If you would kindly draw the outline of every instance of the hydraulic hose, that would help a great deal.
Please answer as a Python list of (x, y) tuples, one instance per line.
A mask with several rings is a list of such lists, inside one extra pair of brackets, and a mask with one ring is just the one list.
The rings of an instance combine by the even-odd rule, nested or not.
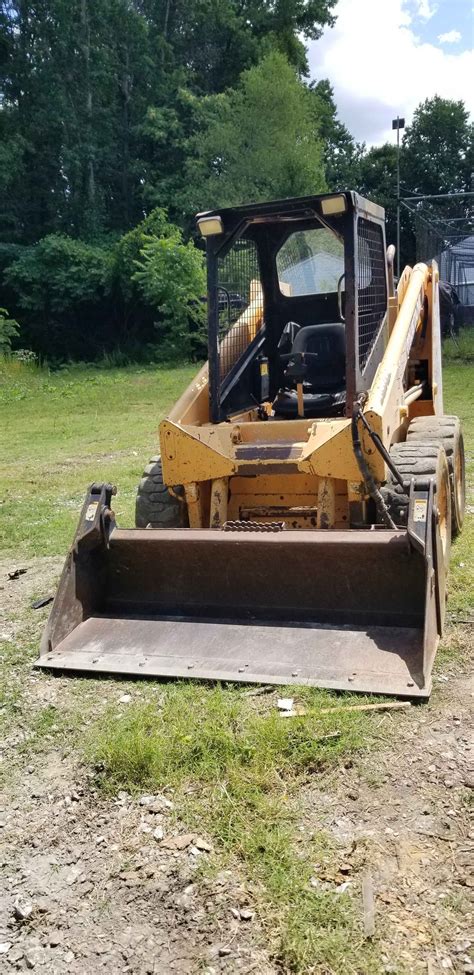
[(396, 529), (396, 525), (393, 521), (380, 491), (371, 472), (364, 455), (359, 433), (359, 419), (363, 419), (362, 409), (365, 396), (363, 395), (356, 400), (353, 405), (351, 424), (352, 441), (354, 453), (363, 480), (367, 491), (369, 495), (373, 500), (375, 504), (378, 517), (386, 526), (392, 529)]

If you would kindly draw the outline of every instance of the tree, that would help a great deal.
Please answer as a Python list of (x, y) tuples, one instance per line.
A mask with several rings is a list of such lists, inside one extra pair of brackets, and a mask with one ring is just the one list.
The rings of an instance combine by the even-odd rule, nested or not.
[(146, 236), (139, 258), (135, 263), (136, 270), (133, 276), (144, 299), (158, 314), (156, 325), (160, 339), (160, 354), (162, 358), (192, 357), (203, 352), (203, 330), (206, 316), (204, 298), (206, 291), (206, 280), (204, 256), (191, 241), (184, 243), (180, 229), (169, 224), (163, 236)]
[(331, 11), (337, 0), (135, 0), (39, 0), (0, 0), (0, 53), (4, 67), (1, 93), (0, 138), (1, 142), (0, 211), (3, 240), (29, 244), (50, 233), (59, 232), (93, 241), (106, 232), (127, 230), (142, 218), (144, 205), (170, 205), (185, 183), (186, 150), (194, 117), (191, 102), (237, 84), (241, 71), (257, 64), (268, 50), (283, 50), (300, 72), (307, 69), (301, 34), (316, 38), (324, 25), (332, 23)]
[(328, 80), (323, 80), (316, 83), (311, 83), (310, 88), (314, 96), (314, 108), (319, 134), (323, 144), (323, 158), (327, 184), (330, 190), (340, 190), (356, 188), (360, 180), (360, 165), (365, 146), (356, 142), (345, 125), (338, 119), (333, 90)]
[(188, 143), (191, 158), (187, 165), (188, 189), (186, 196), (188, 213), (210, 206), (234, 205), (240, 202), (302, 195), (322, 191), (325, 187), (321, 144), (314, 115), (311, 94), (282, 54), (274, 52), (265, 57), (259, 65), (243, 73), (239, 86), (223, 94), (205, 99), (197, 108), (199, 134)]
[(362, 155), (359, 165), (359, 175), (357, 187), (362, 194), (374, 202), (384, 207), (386, 212), (386, 233), (387, 243), (396, 243), (397, 177), (397, 146), (386, 143), (381, 146), (373, 147)]
[(11, 348), (12, 342), (18, 335), (19, 329), (19, 323), (14, 319), (10, 318), (7, 310), (0, 307), (0, 356), (10, 352)]
[(474, 126), (469, 120), (469, 114), (463, 102), (444, 99), (437, 95), (421, 103), (415, 111), (412, 123), (406, 130), (404, 135), (401, 162), (402, 181), (409, 195), (440, 194), (470, 190), (472, 175), (474, 168)]

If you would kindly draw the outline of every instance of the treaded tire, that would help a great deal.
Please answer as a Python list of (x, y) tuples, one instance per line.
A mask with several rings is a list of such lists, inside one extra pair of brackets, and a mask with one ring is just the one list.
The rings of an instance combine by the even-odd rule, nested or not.
[(465, 483), (465, 461), (464, 444), (460, 421), (457, 416), (433, 416), (414, 417), (409, 426), (407, 433), (407, 443), (437, 443), (443, 446), (446, 453), (450, 475), (451, 495), (452, 534), (455, 538), (460, 532), (464, 521), (466, 488)]
[[(445, 508), (446, 516), (441, 522), (444, 555), (446, 571), (448, 567), (451, 543), (451, 508), (449, 468), (445, 451), (441, 444), (434, 442), (426, 444), (416, 441), (410, 442), (406, 441), (402, 443), (393, 444), (390, 450), (390, 456), (397, 469), (404, 479), (409, 480), (413, 478), (423, 480), (429, 477), (434, 477), (438, 488), (445, 480), (447, 493), (444, 501), (438, 497), (435, 500), (436, 505)], [(407, 526), (409, 498), (389, 471), (389, 479), (381, 491), (392, 518), (396, 525)]]
[(161, 459), (159, 455), (152, 458), (145, 469), (137, 491), (135, 515), (135, 525), (139, 528), (145, 528), (149, 526), (153, 528), (184, 528), (189, 526), (186, 506), (171, 495), (163, 481)]

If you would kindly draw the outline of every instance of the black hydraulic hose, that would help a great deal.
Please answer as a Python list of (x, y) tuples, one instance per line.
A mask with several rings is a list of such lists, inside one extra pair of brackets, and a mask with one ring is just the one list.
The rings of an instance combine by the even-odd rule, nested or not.
[(373, 430), (364, 414), (360, 411), (359, 415), (365, 428), (369, 434), (376, 448), (382, 456), (398, 484), (405, 490), (404, 482), (403, 478), (396, 467), (389, 453), (386, 449), (379, 435)]
[(351, 425), (352, 440), (354, 452), (360, 472), (368, 493), (375, 503), (377, 514), (380, 520), (388, 527), (396, 530), (396, 526), (391, 517), (382, 495), (378, 488), (364, 455), (360, 438), (358, 422), (362, 415), (362, 398), (354, 401), (352, 414)]

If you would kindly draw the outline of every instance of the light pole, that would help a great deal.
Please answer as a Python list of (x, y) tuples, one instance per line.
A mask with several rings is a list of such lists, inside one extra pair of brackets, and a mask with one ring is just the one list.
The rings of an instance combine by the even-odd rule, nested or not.
[(392, 120), (392, 130), (397, 130), (397, 243), (396, 247), (397, 263), (397, 277), (399, 280), (400, 274), (400, 130), (405, 128), (405, 119), (397, 116), (397, 118)]

